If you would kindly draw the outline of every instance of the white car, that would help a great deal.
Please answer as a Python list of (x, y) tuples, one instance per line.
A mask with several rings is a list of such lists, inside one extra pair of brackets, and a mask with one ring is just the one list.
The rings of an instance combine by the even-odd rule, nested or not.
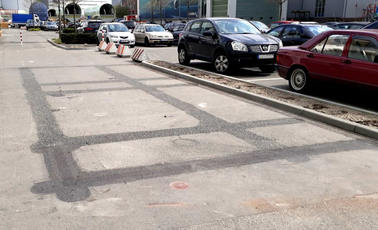
[(135, 28), (133, 32), (135, 36), (136, 40), (137, 43), (141, 43), (145, 45), (145, 46), (149, 46), (152, 44), (165, 44), (169, 46), (171, 46), (173, 42), (174, 39), (172, 33), (169, 32), (165, 30), (162, 26), (155, 24), (138, 24)]
[(119, 44), (130, 46), (131, 48), (135, 46), (135, 38), (134, 34), (132, 34), (124, 24), (120, 23), (103, 23), (97, 32), (97, 36), (99, 41), (103, 40), (102, 39), (103, 34), (104, 35), (104, 39), (107, 43), (111, 42), (115, 44), (118, 47)]

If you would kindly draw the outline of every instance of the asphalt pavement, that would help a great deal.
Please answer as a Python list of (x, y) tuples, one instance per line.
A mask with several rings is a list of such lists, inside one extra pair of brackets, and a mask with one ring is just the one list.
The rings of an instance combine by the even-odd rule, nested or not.
[[(59, 49), (46, 42), (46, 38), (57, 34), (41, 32), (24, 32), (24, 47), (17, 42), (18, 30), (6, 30), (4, 37), (0, 38), (0, 141), (0, 229), (328, 229), (378, 229), (378, 142), (288, 113), (147, 69), (129, 60), (91, 50), (70, 51)], [(161, 54), (170, 48), (161, 48)]]

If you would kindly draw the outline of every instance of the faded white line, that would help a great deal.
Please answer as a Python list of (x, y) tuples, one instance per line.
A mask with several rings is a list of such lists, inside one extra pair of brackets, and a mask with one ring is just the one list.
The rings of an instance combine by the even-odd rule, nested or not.
[(269, 78), (259, 79), (255, 79), (247, 80), (252, 82), (263, 81), (268, 81), (279, 80), (283, 79), (282, 80), (284, 79), (282, 78), (276, 77), (278, 78)]

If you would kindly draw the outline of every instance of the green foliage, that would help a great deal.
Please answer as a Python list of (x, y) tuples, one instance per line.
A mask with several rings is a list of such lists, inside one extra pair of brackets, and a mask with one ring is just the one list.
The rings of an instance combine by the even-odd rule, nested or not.
[(118, 5), (115, 7), (116, 17), (117, 18), (122, 18), (126, 15), (128, 15), (129, 11), (129, 9), (125, 6)]
[(97, 35), (94, 33), (62, 33), (60, 39), (61, 37), (61, 41), (66, 44), (97, 44), (98, 42)]
[(62, 44), (62, 42), (60, 38), (54, 38), (51, 40), (57, 44)]
[(63, 33), (74, 33), (75, 31), (75, 29), (73, 28), (65, 28), (64, 30), (63, 28)]

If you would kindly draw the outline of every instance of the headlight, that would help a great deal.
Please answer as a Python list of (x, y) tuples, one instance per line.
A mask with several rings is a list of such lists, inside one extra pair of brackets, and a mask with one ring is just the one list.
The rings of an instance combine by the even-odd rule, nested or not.
[(282, 48), (283, 46), (283, 44), (281, 40), (279, 40), (279, 48)]
[(248, 49), (246, 45), (242, 43), (235, 41), (234, 41), (230, 44), (232, 45), (232, 49), (235, 51), (249, 52), (248, 51)]

